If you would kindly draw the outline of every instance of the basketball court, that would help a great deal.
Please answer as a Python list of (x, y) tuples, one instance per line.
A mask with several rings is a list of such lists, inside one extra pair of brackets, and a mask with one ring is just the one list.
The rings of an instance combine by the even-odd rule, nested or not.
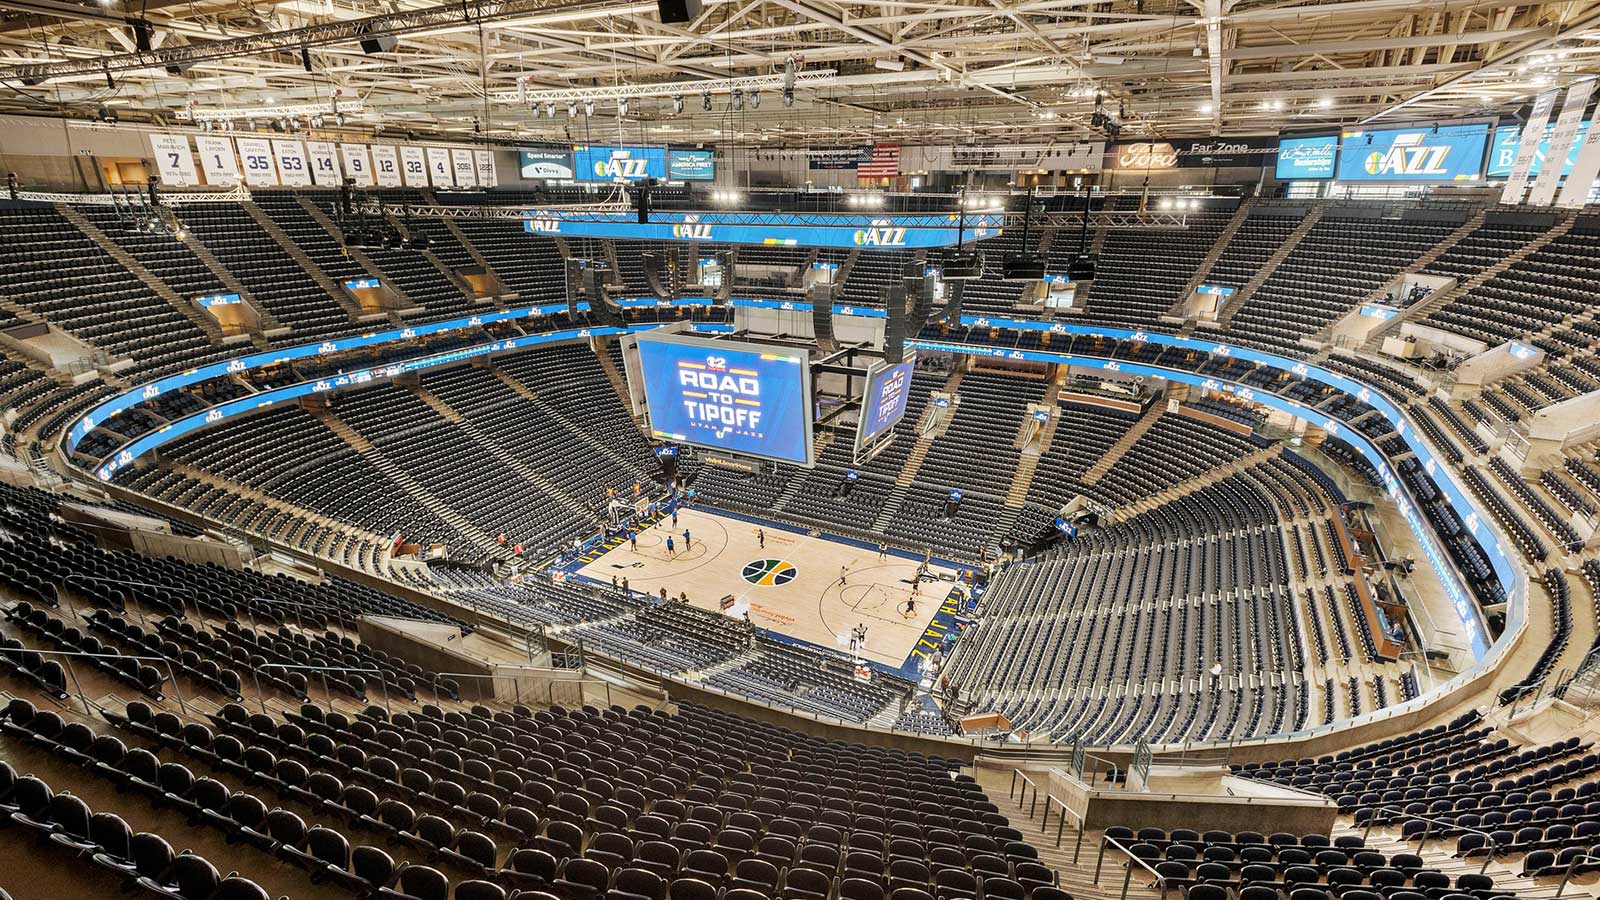
[[(889, 669), (915, 671), (915, 664), (942, 641), (954, 611), (956, 568), (935, 558), (917, 590), (912, 589), (922, 557), (890, 552), (880, 560), (877, 547), (717, 511), (691, 508), (679, 511), (676, 527), (668, 514), (639, 533), (635, 550), (626, 539), (611, 539), (591, 549), (577, 575), (609, 586), (613, 577), (628, 578), (630, 589), (656, 594), (664, 587), (670, 596), (686, 595), (693, 606), (741, 617), (747, 612), (753, 624), (802, 642), (848, 652), (852, 629), (865, 624), (867, 633), (861, 658)], [(675, 544), (670, 554), (666, 545), (669, 534)], [(907, 603), (915, 598), (914, 609), (908, 613)], [(683, 534), (691, 533), (687, 550)]]

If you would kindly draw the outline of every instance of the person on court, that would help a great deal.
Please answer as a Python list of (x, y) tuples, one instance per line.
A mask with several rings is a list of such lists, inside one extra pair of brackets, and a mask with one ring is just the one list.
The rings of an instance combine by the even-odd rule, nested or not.
[(691, 548), (691, 536), (690, 531), (687, 527), (683, 530), (684, 548), (687, 553)]
[(635, 531), (630, 530), (628, 534), (631, 552), (637, 552), (637, 535)]
[(764, 550), (765, 534), (763, 529), (758, 528), (757, 539), (758, 537), (758, 547)]
[(676, 508), (674, 508), (671, 517), (671, 524), (673, 528), (676, 528), (678, 523), (678, 517)]
[(883, 561), (887, 555), (887, 547), (886, 543), (880, 543), (878, 550), (878, 560)]
[(912, 596), (908, 598), (902, 618), (910, 618), (915, 616), (916, 594), (914, 589)]
[(847, 584), (848, 565), (841, 565), (840, 570), (840, 575), (839, 579), (842, 585)]
[(670, 534), (666, 539), (666, 549), (669, 555), (670, 556), (674, 555), (675, 551), (674, 539)]

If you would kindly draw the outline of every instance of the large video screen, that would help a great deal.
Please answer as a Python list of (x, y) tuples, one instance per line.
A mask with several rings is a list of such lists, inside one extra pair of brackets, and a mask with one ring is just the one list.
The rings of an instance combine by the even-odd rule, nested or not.
[(643, 334), (637, 341), (639, 370), (654, 438), (807, 466), (812, 466), (812, 405), (809, 361), (807, 351), (674, 335)]
[(1488, 139), (1488, 123), (1461, 125), (1422, 126), (1366, 131), (1343, 132), (1337, 168), (1338, 180), (1349, 182), (1451, 182), (1472, 181), (1481, 178)]
[(619, 179), (626, 181), (638, 181), (648, 178), (667, 179), (666, 149), (662, 147), (640, 147), (581, 145), (574, 147), (572, 156), (574, 173), (577, 181), (610, 182)]
[(905, 414), (913, 375), (914, 359), (906, 359), (897, 364), (890, 364), (885, 361), (879, 362), (869, 369), (860, 414), (856, 443), (858, 451), (895, 425)]
[(713, 181), (716, 177), (714, 152), (707, 150), (681, 150), (673, 149), (668, 151), (668, 176), (671, 181)]
[(1279, 140), (1275, 175), (1278, 180), (1320, 180), (1332, 178), (1335, 171), (1335, 162), (1338, 146), (1338, 135), (1329, 134), (1309, 137), (1284, 138)]
[[(1517, 124), (1496, 127), (1486, 170), (1487, 177), (1509, 177), (1515, 163), (1521, 140), (1522, 126)], [(1589, 121), (1581, 121), (1568, 152), (1562, 171), (1563, 177), (1571, 172), (1589, 126)], [(1538, 143), (1529, 173), (1530, 178), (1538, 175), (1543, 165), (1555, 122), (1549, 122), (1545, 128), (1544, 135)]]

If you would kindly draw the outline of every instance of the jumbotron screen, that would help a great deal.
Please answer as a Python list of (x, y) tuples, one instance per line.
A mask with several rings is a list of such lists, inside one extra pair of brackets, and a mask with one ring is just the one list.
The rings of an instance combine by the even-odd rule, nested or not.
[(869, 370), (863, 396), (856, 442), (857, 451), (891, 428), (904, 416), (908, 402), (915, 359), (907, 359), (897, 364), (879, 362)]
[(638, 359), (653, 436), (658, 439), (807, 466), (812, 466), (812, 405), (809, 357), (804, 350), (673, 335), (642, 334), (638, 339)]

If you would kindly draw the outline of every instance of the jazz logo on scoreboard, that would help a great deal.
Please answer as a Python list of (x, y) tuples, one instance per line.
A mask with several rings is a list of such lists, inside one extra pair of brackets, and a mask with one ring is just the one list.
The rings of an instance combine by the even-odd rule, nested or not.
[(710, 354), (701, 362), (680, 359), (677, 363), (678, 384), (690, 425), (711, 429), (719, 440), (731, 432), (757, 438), (762, 437), (761, 380), (757, 371), (730, 367), (725, 356)]

